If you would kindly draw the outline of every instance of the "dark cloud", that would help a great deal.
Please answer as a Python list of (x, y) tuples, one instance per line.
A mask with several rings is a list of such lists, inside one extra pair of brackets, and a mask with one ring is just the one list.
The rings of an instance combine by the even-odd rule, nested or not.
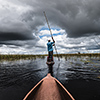
[[(55, 14), (53, 18), (56, 18), (53, 20), (52, 18), (52, 22), (53, 22), (57, 21), (56, 22), (60, 27), (65, 29), (68, 34), (69, 37), (79, 37), (84, 36), (88, 35), (87, 36), (96, 34), (100, 34), (100, 18), (99, 20), (100, 14), (100, 5), (99, 7), (100, 1), (98, 0), (94, 0), (96, 1), (92, 0), (66, 0), (67, 1), (63, 0), (65, 1), (63, 3), (62, 1), (57, 3), (56, 8), (57, 8), (56, 11), (59, 11), (57, 12), (55, 12)], [(59, 12), (60, 11), (60, 14)]]
[(34, 46), (40, 48), (45, 48), (45, 46), (36, 46), (38, 45)]
[(86, 47), (86, 50), (99, 50), (100, 48), (100, 46), (92, 46), (94, 47), (89, 46), (91, 47)]
[[(66, 40), (69, 39), (68, 44), (73, 44), (75, 41), (75, 45), (80, 44), (81, 44), (82, 41), (86, 43), (85, 40), (86, 40), (88, 44), (83, 46), (67, 47), (66, 46), (64, 47), (60, 45), (58, 45), (59, 47), (69, 49), (78, 49), (85, 48), (88, 50), (96, 49), (100, 48), (96, 45), (96, 42), (95, 45), (92, 45), (96, 41), (90, 41), (86, 38), (83, 37), (95, 36), (100, 34), (100, 0), (9, 0), (3, 0), (0, 4), (0, 46), (2, 46), (4, 44), (11, 48), (21, 47), (22, 46), (23, 48), (30, 49), (35, 47), (44, 50), (45, 46), (41, 46), (41, 44), (36, 44), (39, 39), (35, 36), (38, 35), (40, 28), (46, 25), (47, 25), (45, 19), (43, 12), (44, 11), (45, 11), (51, 27), (58, 27), (62, 29), (66, 30), (67, 37)], [(92, 44), (89, 46), (88, 46), (90, 42)], [(80, 39), (83, 38), (85, 39)]]
[(35, 48), (36, 42), (37, 41), (39, 40), (35, 39), (33, 40), (12, 40), (4, 41), (0, 41), (0, 46), (3, 47), (1, 46), (5, 45), (10, 48), (18, 48), (19, 47), (27, 49), (32, 49), (34, 46)]
[(32, 36), (28, 35), (30, 36), (23, 34), (18, 33), (14, 33), (8, 32), (9, 33), (1, 32), (0, 33), (0, 41), (4, 41), (13, 40), (24, 40), (33, 39), (35, 38), (31, 35)]
[[(30, 18), (32, 22), (32, 18), (35, 19), (33, 22), (35, 24), (35, 28), (44, 24), (45, 21), (43, 17), (43, 11), (46, 11), (47, 15), (48, 18), (51, 25), (52, 26), (57, 26), (62, 28), (65, 29), (69, 37), (77, 37), (93, 35), (96, 34), (94, 35), (100, 34), (100, 9), (100, 0), (68, 0), (40, 0), (42, 1), (34, 0), (29, 1), (27, 0), (23, 0), (21, 1), (28, 5), (29, 5), (33, 8), (33, 12), (32, 10), (30, 15), (29, 13), (26, 18), (25, 16), (25, 19), (29, 20)], [(30, 25), (32, 26), (31, 23)]]
[[(19, 37), (19, 39), (31, 39), (26, 37), (32, 37), (32, 32), (37, 33), (38, 33), (39, 30), (38, 30), (40, 26), (44, 26), (45, 22), (46, 23), (43, 13), (43, 11), (46, 11), (47, 16), (51, 26), (57, 26), (62, 28), (65, 29), (69, 37), (76, 37), (87, 36), (97, 34), (95, 35), (100, 34), (100, 0), (61, 0), (40, 0), (42, 1), (34, 0), (23, 0), (19, 1), (15, 0), (16, 1), (11, 0), (10, 2), (12, 5), (12, 3), (16, 6), (18, 6), (21, 10), (19, 10), (19, 12), (17, 7), (13, 7), (9, 4), (7, 4), (6, 8), (3, 4), (2, 7), (5, 10), (1, 10), (1, 14), (0, 17), (2, 14), (3, 19), (0, 20), (0, 29), (2, 38), (4, 38), (2, 34), (3, 31), (6, 30), (6, 33), (8, 32), (8, 34), (6, 34), (5, 35), (5, 41), (7, 35), (9, 39), (16, 39), (19, 34), (23, 34), (23, 36), (21, 35)], [(11, 33), (15, 31), (17, 31), (14, 33), (19, 33), (14, 35), (12, 34)], [(25, 35), (24, 31), (27, 31), (27, 35)], [(9, 33), (9, 29), (12, 32), (10, 33)], [(12, 35), (13, 35), (13, 38), (9, 36)], [(4, 0), (7, 1), (9, 0)], [(22, 10), (24, 10), (25, 8), (25, 11)], [(5, 13), (7, 14), (4, 14)]]
[(0, 46), (4, 45), (3, 44), (8, 45), (12, 45), (19, 46), (23, 46), (20, 44), (16, 44), (11, 41), (12, 42), (6, 41), (0, 41)]

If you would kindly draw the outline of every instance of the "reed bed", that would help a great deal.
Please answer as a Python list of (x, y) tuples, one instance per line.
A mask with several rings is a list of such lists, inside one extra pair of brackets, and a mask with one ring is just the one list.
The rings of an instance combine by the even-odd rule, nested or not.
[[(49, 55), (45, 54), (43, 55), (0, 55), (0, 61), (3, 60), (10, 60), (10, 61), (14, 60), (27, 59), (34, 59), (39, 58), (44, 59), (46, 55), (47, 56)], [(60, 58), (65, 57), (65, 59), (72, 57), (77, 57), (75, 58), (80, 57), (86, 57), (86, 56), (91, 58), (92, 57), (100, 58), (100, 53), (89, 53), (85, 54), (58, 54), (58, 55), (54, 54), (54, 57), (58, 57), (59, 56)]]
[[(73, 56), (71, 57), (75, 56), (79, 57), (83, 56), (94, 57), (100, 57), (100, 53), (85, 53), (87, 54), (84, 53), (82, 54), (59, 54), (58, 56), (61, 57), (65, 57), (65, 56), (69, 57)], [(56, 56), (57, 58), (57, 56), (55, 53), (54, 56)]]
[(10, 61), (23, 59), (34, 59), (39, 58), (44, 59), (45, 57), (45, 55), (0, 55), (0, 61), (6, 60)]
[(72, 58), (77, 59), (78, 58), (82, 58), (83, 60), (84, 57), (91, 58), (95, 58), (99, 60), (100, 60), (100, 53), (89, 53), (85, 54), (60, 54), (58, 55), (54, 54), (54, 58), (55, 57), (63, 58), (63, 56), (66, 60)]

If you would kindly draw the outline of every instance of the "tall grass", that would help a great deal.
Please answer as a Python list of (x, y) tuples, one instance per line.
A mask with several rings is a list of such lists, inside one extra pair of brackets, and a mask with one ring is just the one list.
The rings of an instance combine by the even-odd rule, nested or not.
[[(69, 56), (68, 57), (75, 56), (79, 57), (77, 56), (81, 57), (79, 56), (83, 56), (94, 57), (92, 56), (96, 57), (100, 57), (100, 53), (88, 53), (84, 54), (85, 53), (81, 54), (60, 54), (58, 56), (61, 57)], [(55, 53), (54, 56), (56, 56), (57, 58), (57, 56)]]
[[(47, 56), (49, 55), (46, 54), (44, 55), (0, 55), (0, 60), (13, 60), (26, 59), (33, 59), (40, 58), (44, 59), (46, 55)], [(72, 57), (75, 57), (73, 56), (78, 57), (87, 57), (85, 56), (92, 57), (99, 57), (100, 59), (100, 53), (89, 53), (85, 54), (60, 54), (58, 55), (60, 58), (65, 57), (65, 59)], [(54, 53), (54, 57), (57, 57), (56, 53), (55, 55)]]
[(10, 61), (14, 60), (27, 59), (33, 59), (40, 58), (44, 59), (45, 57), (45, 55), (0, 55), (0, 61), (3, 60), (10, 60)]

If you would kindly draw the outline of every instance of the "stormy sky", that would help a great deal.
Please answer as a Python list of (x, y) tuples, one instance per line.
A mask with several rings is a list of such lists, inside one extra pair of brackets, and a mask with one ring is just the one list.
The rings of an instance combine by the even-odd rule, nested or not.
[(0, 0), (0, 54), (43, 54), (47, 53), (47, 47), (46, 45), (47, 41), (50, 37), (50, 33), (47, 26), (45, 18), (43, 14), (43, 11), (45, 11), (49, 21), (50, 26), (52, 30), (53, 35), (56, 42), (56, 45), (59, 53), (75, 53), (79, 52), (86, 53), (91, 53), (100, 52), (100, 4), (100, 0)]

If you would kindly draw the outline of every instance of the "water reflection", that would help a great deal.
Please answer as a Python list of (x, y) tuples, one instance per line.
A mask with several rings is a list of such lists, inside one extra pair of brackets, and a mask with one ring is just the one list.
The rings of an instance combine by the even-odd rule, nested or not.
[[(22, 100), (28, 91), (38, 82), (44, 77), (47, 75), (48, 71), (48, 67), (46, 64), (46, 57), (43, 59), (38, 59), (40, 58), (33, 60), (27, 60), (11, 61), (9, 62), (5, 61), (0, 63), (0, 100), (8, 100), (8, 96), (9, 98), (9, 100)], [(70, 90), (71, 89), (73, 95), (76, 96), (76, 94), (73, 94), (74, 92), (75, 91), (75, 93), (78, 93), (78, 91), (76, 92), (75, 90), (70, 87), (76, 88), (75, 87), (77, 86), (73, 84), (75, 83), (79, 84), (83, 80), (85, 80), (89, 82), (91, 80), (96, 82), (96, 83), (92, 82), (92, 84), (94, 83), (94, 85), (100, 82), (100, 60), (96, 59), (97, 58), (92, 58), (84, 57), (78, 58), (74, 57), (66, 58), (61, 58), (59, 62), (57, 58), (54, 58), (55, 64), (54, 63), (52, 70), (54, 78), (55, 77), (61, 82)], [(96, 89), (100, 87), (98, 86), (94, 91), (96, 92), (97, 91)], [(85, 88), (80, 88), (82, 89), (86, 88), (85, 87), (84, 83), (83, 86)], [(78, 99), (82, 100), (81, 97)], [(100, 90), (99, 92), (96, 94), (100, 93)], [(84, 94), (86, 91), (83, 93)], [(77, 96), (76, 99), (78, 98)], [(87, 100), (89, 99), (84, 99)]]
[(51, 75), (51, 76), (55, 76), (53, 74), (53, 65), (49, 66), (48, 67), (48, 73), (52, 74)]
[(88, 59), (87, 61), (87, 57), (85, 58), (86, 57), (82, 58), (77, 58), (77, 59), (73, 57), (72, 58), (65, 60), (67, 59), (62, 58), (59, 65), (59, 61), (58, 63), (56, 58), (55, 61), (57, 62), (54, 66), (54, 68), (56, 68), (54, 72), (56, 77), (56, 72), (57, 74), (57, 78), (60, 80), (66, 80), (81, 79), (79, 78), (86, 79), (90, 79), (100, 81), (100, 78), (98, 78), (100, 75), (100, 61), (95, 59), (93, 61), (93, 57), (92, 59)]

